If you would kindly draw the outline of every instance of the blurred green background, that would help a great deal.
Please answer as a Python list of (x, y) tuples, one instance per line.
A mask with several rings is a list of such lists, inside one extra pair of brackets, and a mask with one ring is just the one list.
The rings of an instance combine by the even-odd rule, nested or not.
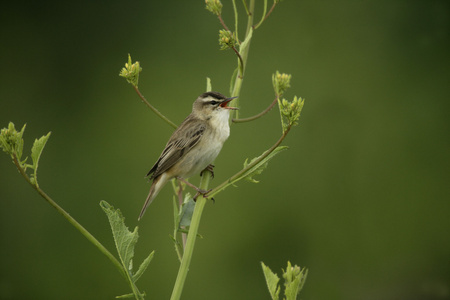
[[(310, 269), (301, 299), (450, 299), (450, 151), (449, 118), (450, 100), (450, 6), (449, 1), (285, 1), (281, 2), (263, 26), (255, 32), (240, 100), (242, 117), (262, 111), (273, 99), (271, 76), (276, 70), (293, 75), (287, 99), (295, 95), (307, 98), (300, 122), (283, 143), (291, 148), (273, 159), (264, 173), (258, 177), (260, 184), (240, 183), (238, 188), (229, 188), (206, 206), (199, 232), (205, 237), (198, 241), (182, 299), (270, 299), (259, 262), (263, 261), (278, 274), (288, 261)], [(217, 32), (221, 27), (215, 16), (204, 10), (204, 1), (113, 1), (91, 2), (10, 1), (1, 11), (0, 128), (13, 121), (19, 129), (26, 122), (25, 147), (28, 152), (34, 139), (52, 131), (40, 164), (40, 186), (112, 251), (114, 247), (108, 222), (98, 203), (102, 199), (121, 209), (130, 228), (139, 225), (140, 239), (136, 254), (136, 264), (154, 249), (156, 256), (139, 283), (150, 299), (169, 299), (179, 266), (170, 236), (172, 232), (172, 189), (166, 186), (138, 225), (137, 217), (150, 186), (143, 177), (158, 157), (172, 130), (142, 104), (130, 85), (117, 75), (130, 54), (143, 65), (139, 88), (153, 104), (178, 124), (189, 113), (194, 99), (205, 90), (205, 77), (211, 77), (214, 89), (228, 95), (228, 82), (237, 60), (231, 51), (219, 51)], [(0, 198), (1, 246), (0, 299), (109, 299), (129, 291), (127, 285), (109, 261), (28, 186), (5, 154), (0, 159)], [(281, 129), (276, 108), (263, 118), (250, 123), (233, 125), (231, 135), (216, 163), (216, 176), (211, 186), (217, 185), (241, 168), (244, 159), (258, 156), (278, 139)], [(224, 0), (224, 20), (233, 27), (232, 2)], [(245, 21), (242, 3), (238, 1), (242, 27)], [(258, 1), (256, 16), (260, 18), (262, 1)]]

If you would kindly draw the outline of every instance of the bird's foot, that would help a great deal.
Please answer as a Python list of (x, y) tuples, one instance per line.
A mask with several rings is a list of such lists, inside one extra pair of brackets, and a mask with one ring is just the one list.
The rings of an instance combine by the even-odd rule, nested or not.
[(211, 173), (211, 177), (214, 178), (214, 168), (215, 166), (211, 164), (209, 164), (200, 174), (201, 177), (205, 171), (207, 171)]
[[(193, 198), (194, 202), (196, 202), (196, 201), (198, 197), (198, 196), (202, 195), (205, 199), (208, 199), (207, 194), (213, 189), (205, 190), (201, 189), (197, 189), (197, 192)], [(214, 203), (214, 198), (212, 198), (210, 199), (213, 200)]]
[[(197, 191), (197, 192), (193, 198), (193, 199), (195, 202), (198, 197), (198, 196), (202, 195), (204, 198), (208, 199), (208, 198), (207, 194), (213, 189), (205, 190), (201, 189), (191, 183), (187, 181), (183, 178), (181, 177), (177, 177), (177, 179), (183, 182)], [(214, 201), (214, 198), (212, 198), (210, 199)]]

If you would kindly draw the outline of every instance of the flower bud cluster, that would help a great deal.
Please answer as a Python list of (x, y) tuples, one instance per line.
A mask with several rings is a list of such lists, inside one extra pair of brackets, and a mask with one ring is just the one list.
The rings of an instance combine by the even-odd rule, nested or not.
[(290, 86), (290, 82), (291, 76), (290, 74), (280, 73), (277, 70), (276, 72), (272, 77), (273, 85), (275, 92), (278, 97), (281, 97), (284, 93)]
[(288, 127), (294, 126), (298, 124), (297, 122), (300, 116), (304, 103), (304, 99), (300, 98), (298, 98), (295, 96), (292, 102), (290, 102), (286, 99), (278, 100), (279, 105), (280, 113), (282, 117), (282, 121), (283, 131), (287, 131)]
[(128, 55), (128, 62), (126, 63), (124, 68), (120, 71), (119, 76), (123, 77), (130, 83), (135, 87), (137, 87), (138, 86), (139, 74), (142, 70), (138, 61), (134, 63), (132, 63), (131, 57), (132, 56)]
[(223, 6), (220, 0), (205, 0), (206, 5), (206, 9), (214, 14), (218, 16), (221, 15), (222, 8)]
[(11, 155), (16, 154), (20, 158), (22, 153), (23, 147), (23, 141), (22, 136), (24, 132), (26, 126), (25, 124), (20, 132), (16, 130), (14, 125), (11, 121), (7, 128), (1, 129), (0, 138), (0, 147), (7, 153)]
[(235, 34), (229, 31), (225, 30), (220, 30), (219, 33), (219, 43), (221, 46), (221, 50), (226, 50), (224, 49), (232, 48), (236, 46), (236, 39)]

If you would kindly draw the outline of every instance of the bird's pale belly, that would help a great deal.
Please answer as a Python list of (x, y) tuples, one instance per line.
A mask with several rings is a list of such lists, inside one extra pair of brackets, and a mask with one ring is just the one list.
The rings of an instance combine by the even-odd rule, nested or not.
[(218, 147), (210, 148), (212, 147), (202, 147), (202, 145), (199, 145), (190, 151), (183, 160), (180, 164), (179, 169), (190, 169), (184, 167), (184, 165), (191, 166), (190, 171), (185, 174), (180, 174), (180, 176), (184, 178), (188, 178), (195, 175), (199, 175), (207, 166), (213, 162), (218, 155), (222, 147), (222, 144), (219, 144)]
[[(224, 126), (222, 126), (208, 137), (207, 136), (203, 137), (201, 141), (192, 149), (186, 155), (178, 169), (183, 169), (185, 170), (190, 169), (190, 171), (185, 174), (177, 175), (184, 178), (188, 178), (195, 175), (199, 175), (209, 164), (213, 163), (216, 158), (221, 150), (224, 142), (228, 138), (229, 134), (229, 127), (227, 122), (225, 118), (226, 122), (222, 122)], [(191, 168), (187, 167), (185, 168), (182, 166), (192, 166)]]

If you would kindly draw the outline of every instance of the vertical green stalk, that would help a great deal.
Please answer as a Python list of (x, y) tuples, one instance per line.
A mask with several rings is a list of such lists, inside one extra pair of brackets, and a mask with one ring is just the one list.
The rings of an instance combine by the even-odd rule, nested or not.
[[(170, 300), (176, 300), (180, 299), (189, 268), (197, 236), (202, 213), (207, 200), (201, 194), (197, 199), (188, 234), (187, 239), (186, 245), (178, 274), (176, 280), (172, 294)], [(209, 172), (205, 172), (202, 177), (200, 185), (200, 189), (207, 189), (210, 181), (211, 175)]]
[[(172, 294), (170, 300), (180, 300), (182, 292), (189, 268), (197, 236), (202, 213), (207, 200), (201, 195), (197, 199), (188, 234), (183, 256)], [(246, 32), (246, 40), (248, 36), (249, 39), (245, 47), (240, 47), (240, 54), (242, 59), (239, 63), (243, 63), (242, 68), (238, 67), (238, 71), (231, 96), (239, 96), (240, 91), (244, 75), (245, 67), (248, 56), (251, 36), (253, 29), (253, 15), (255, 3), (255, 0), (250, 0), (248, 8), (248, 18)], [(200, 185), (200, 189), (207, 190), (211, 176), (210, 172), (206, 172), (202, 177)], [(235, 17), (236, 21), (235, 26), (237, 30), (237, 12), (235, 9)]]
[[(238, 73), (235, 80), (234, 85), (233, 91), (231, 96), (239, 96), (244, 76), (245, 69), (247, 62), (248, 54), (250, 46), (251, 38), (250, 39), (245, 47), (240, 47), (240, 53), (242, 60), (243, 65), (242, 68), (238, 68)], [(253, 19), (254, 10), (255, 4), (255, 0), (250, 0), (248, 8), (248, 15), (246, 32), (245, 39), (252, 33)], [(234, 111), (230, 118), (239, 118), (238, 111)], [(237, 99), (233, 101), (238, 101)], [(237, 15), (234, 17), (237, 18)]]

